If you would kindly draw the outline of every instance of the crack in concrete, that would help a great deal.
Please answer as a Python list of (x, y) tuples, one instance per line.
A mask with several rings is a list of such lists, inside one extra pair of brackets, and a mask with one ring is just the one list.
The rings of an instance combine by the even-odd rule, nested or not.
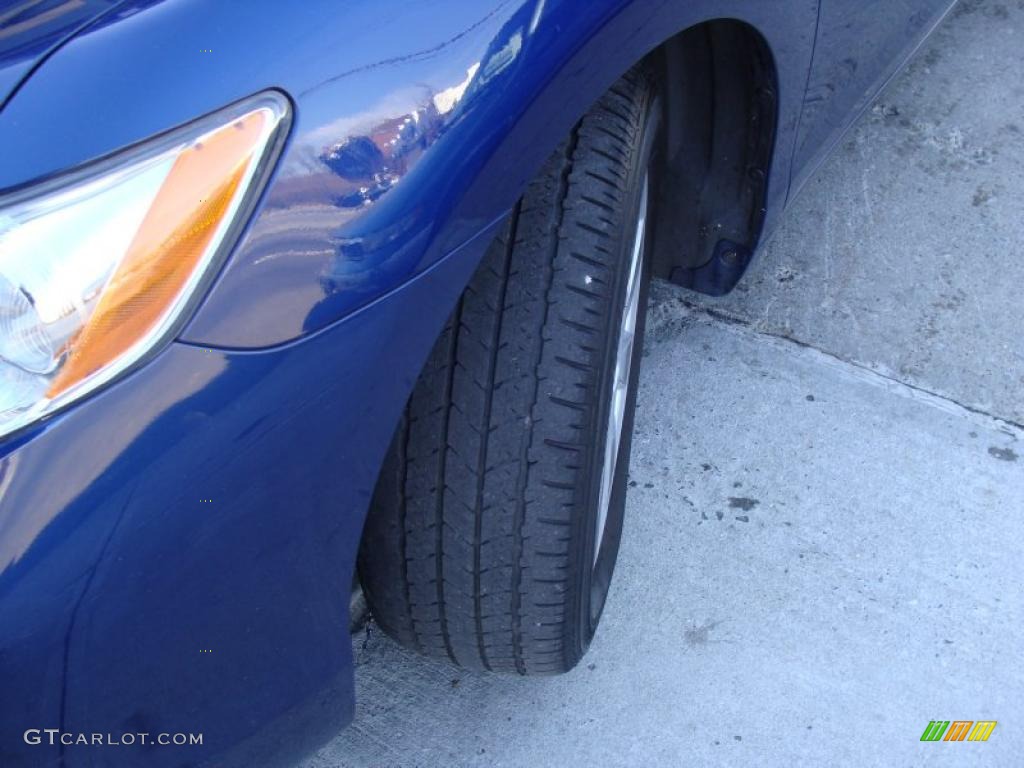
[(868, 365), (847, 358), (794, 337), (759, 327), (747, 318), (724, 311), (696, 304), (676, 296), (674, 300), (690, 314), (703, 317), (726, 326), (739, 327), (755, 335), (770, 338), (814, 352), (868, 376), (877, 378), (897, 387), (906, 389), (925, 399), (934, 399), (953, 407), (998, 423), (1013, 431), (999, 430), (1016, 439), (1024, 438), (1024, 423), (992, 413), (980, 407), (961, 402), (949, 396), (922, 386), (905, 381), (877, 370)]

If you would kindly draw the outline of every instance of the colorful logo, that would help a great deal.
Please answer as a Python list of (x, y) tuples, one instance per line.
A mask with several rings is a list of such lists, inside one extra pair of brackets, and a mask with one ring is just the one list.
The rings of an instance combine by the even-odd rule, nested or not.
[(920, 741), (987, 741), (998, 722), (995, 721), (937, 721), (930, 721), (921, 737)]

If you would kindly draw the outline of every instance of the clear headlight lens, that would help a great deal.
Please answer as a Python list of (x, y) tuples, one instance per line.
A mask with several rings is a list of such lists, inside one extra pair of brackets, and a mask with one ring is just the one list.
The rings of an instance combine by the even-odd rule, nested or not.
[(166, 339), (204, 284), (262, 180), (288, 113), (288, 101), (272, 91), (100, 164), (99, 168), (0, 199), (0, 437), (64, 406), (117, 376)]

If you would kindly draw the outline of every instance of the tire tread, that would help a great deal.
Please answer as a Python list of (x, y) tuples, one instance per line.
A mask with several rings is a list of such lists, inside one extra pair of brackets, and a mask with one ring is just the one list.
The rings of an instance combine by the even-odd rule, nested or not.
[(400, 643), (430, 655), (447, 657), (460, 666), (522, 674), (549, 674), (572, 668), (584, 650), (572, 618), (583, 596), (572, 569), (577, 566), (575, 512), (584, 482), (588, 430), (596, 421), (601, 351), (594, 346), (613, 323), (610, 301), (618, 242), (627, 229), (622, 210), (644, 118), (646, 79), (634, 70), (592, 108), (534, 178), (501, 234), (490, 248), (437, 342), (406, 409), (379, 481), (360, 552), (360, 570), (369, 603), (380, 626)]

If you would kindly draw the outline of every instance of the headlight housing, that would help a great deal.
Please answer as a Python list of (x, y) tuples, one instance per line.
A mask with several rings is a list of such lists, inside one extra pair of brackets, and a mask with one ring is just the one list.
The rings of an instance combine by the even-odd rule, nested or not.
[(0, 437), (61, 409), (123, 373), (153, 351), (171, 335), (213, 275), (249, 213), (281, 146), (290, 114), (288, 100), (272, 90), (65, 177), (0, 198)]

